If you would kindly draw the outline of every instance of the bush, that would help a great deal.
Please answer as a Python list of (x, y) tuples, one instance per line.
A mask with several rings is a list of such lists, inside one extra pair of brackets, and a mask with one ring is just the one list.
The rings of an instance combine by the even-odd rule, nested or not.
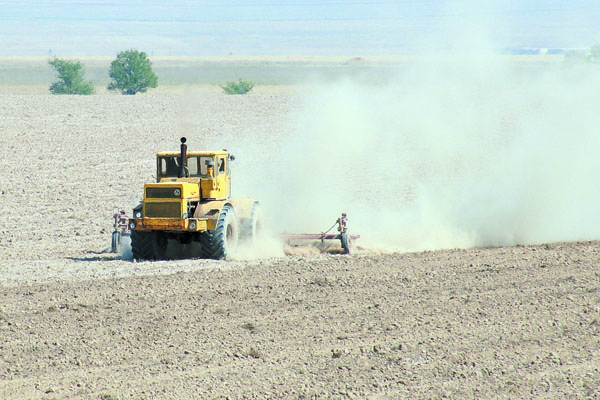
[(146, 92), (148, 88), (153, 88), (157, 87), (158, 78), (152, 70), (150, 61), (145, 53), (133, 49), (131, 50), (123, 51), (118, 54), (116, 59), (112, 62), (109, 71), (109, 75), (112, 80), (108, 86), (108, 90), (120, 90), (123, 95), (134, 95), (139, 92)]
[(65, 94), (88, 95), (94, 93), (94, 86), (92, 82), (84, 80), (84, 66), (78, 61), (72, 61), (61, 59), (54, 57), (47, 62), (54, 67), (58, 74), (58, 81), (51, 84), (49, 89), (52, 94)]
[(225, 93), (232, 95), (235, 94), (245, 94), (251, 91), (254, 85), (254, 83), (240, 79), (239, 78), (238, 82), (227, 82), (226, 85), (220, 87), (224, 90)]

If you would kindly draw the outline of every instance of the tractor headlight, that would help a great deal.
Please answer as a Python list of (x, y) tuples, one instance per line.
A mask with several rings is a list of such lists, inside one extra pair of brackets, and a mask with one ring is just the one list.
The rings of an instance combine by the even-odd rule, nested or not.
[(190, 230), (196, 230), (197, 226), (196, 222), (195, 221), (191, 221), (193, 222), (190, 222), (189, 227)]
[(136, 225), (135, 222), (131, 222), (129, 226), (131, 230), (135, 229)]
[(135, 217), (139, 219), (140, 218), (142, 218), (142, 211), (136, 211), (135, 213)]
[(182, 194), (181, 193), (180, 189), (175, 189), (173, 193), (174, 195), (174, 196), (178, 197)]

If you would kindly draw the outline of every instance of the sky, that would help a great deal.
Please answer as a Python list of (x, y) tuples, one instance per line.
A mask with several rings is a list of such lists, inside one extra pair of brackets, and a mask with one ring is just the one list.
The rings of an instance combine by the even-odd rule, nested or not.
[(496, 48), (587, 48), (600, 41), (600, 2), (596, 0), (545, 0), (468, 1), (406, 0), (308, 0), (304, 1), (242, 0), (234, 3), (222, 0), (199, 1), (181, 0), (170, 1), (152, 0), (34, 0), (22, 1), (0, 0), (0, 56), (111, 56), (126, 48), (137, 48), (155, 56), (303, 56), (307, 55), (328, 56), (393, 55), (411, 54), (424, 47), (446, 46), (444, 31), (450, 27), (475, 26), (493, 41)]

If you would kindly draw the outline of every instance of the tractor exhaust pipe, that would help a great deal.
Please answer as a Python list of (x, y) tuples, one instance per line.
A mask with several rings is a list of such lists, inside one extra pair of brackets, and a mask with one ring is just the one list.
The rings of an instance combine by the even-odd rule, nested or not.
[(181, 141), (181, 153), (180, 164), (181, 168), (178, 174), (178, 178), (184, 178), (188, 176), (187, 161), (187, 151), (186, 138), (182, 136)]

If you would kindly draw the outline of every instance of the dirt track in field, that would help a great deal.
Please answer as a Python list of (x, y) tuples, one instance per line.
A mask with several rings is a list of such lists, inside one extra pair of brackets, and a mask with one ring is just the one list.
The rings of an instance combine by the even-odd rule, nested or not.
[[(223, 262), (192, 260), (134, 263), (102, 252), (109, 244), (113, 206), (130, 207), (137, 202), (144, 182), (151, 181), (156, 150), (172, 149), (181, 133), (176, 111), (181, 103), (181, 96), (165, 94), (140, 96), (0, 96), (0, 197), (2, 202), (0, 232), (0, 398), (432, 398), (585, 398), (600, 397), (600, 242), (590, 242), (384, 255), (277, 257), (260, 260)], [(198, 115), (187, 127), (194, 136), (213, 143), (218, 134), (228, 147), (244, 136), (265, 144), (285, 127), (285, 116), (296, 105), (292, 93), (256, 93), (242, 97), (205, 93), (193, 101)]]

